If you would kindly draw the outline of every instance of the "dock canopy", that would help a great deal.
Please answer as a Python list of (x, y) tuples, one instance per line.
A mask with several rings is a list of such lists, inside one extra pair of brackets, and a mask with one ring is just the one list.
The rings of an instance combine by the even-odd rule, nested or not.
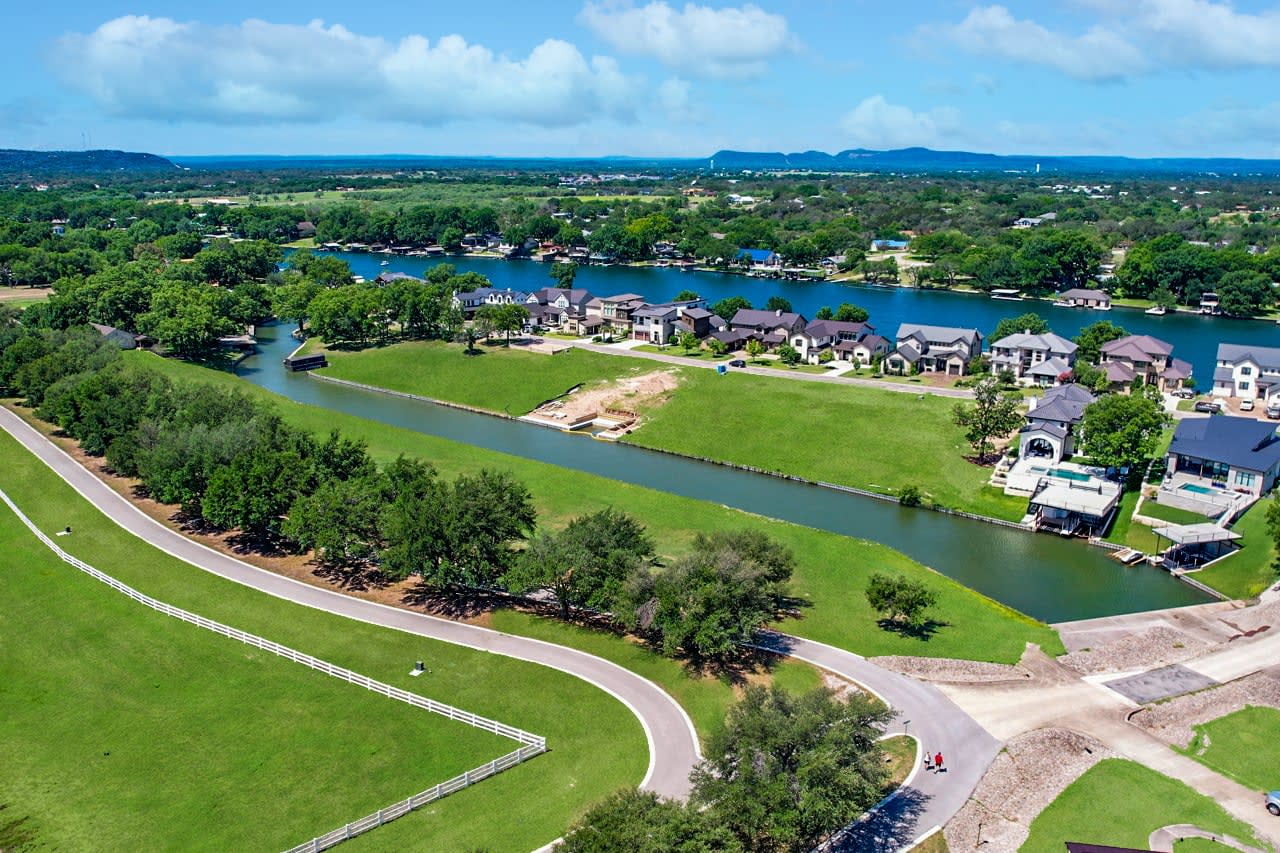
[(1241, 535), (1210, 522), (1185, 525), (1171, 524), (1161, 527), (1153, 528), (1155, 533), (1179, 546), (1183, 545), (1202, 544), (1235, 540), (1241, 539)]

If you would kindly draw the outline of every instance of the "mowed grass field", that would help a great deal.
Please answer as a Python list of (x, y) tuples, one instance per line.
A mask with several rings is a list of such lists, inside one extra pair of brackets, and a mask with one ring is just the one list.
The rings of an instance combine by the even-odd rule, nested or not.
[(478, 346), (478, 354), (466, 355), (463, 345), (420, 341), (355, 352), (327, 351), (330, 366), (322, 371), (323, 375), (514, 415), (523, 415), (543, 402), (560, 396), (578, 384), (588, 385), (660, 370), (665, 366), (641, 360), (608, 356), (575, 348), (552, 355), (526, 351), (518, 347), (508, 348), (496, 342)]
[(735, 373), (723, 376), (707, 371), (687, 371), (679, 389), (668, 403), (647, 413), (644, 424), (626, 440), (638, 445), (758, 467), (811, 479), (893, 494), (909, 484), (944, 506), (1017, 521), (1025, 512), (1026, 501), (1012, 498), (986, 485), (991, 471), (964, 460), (972, 451), (951, 418), (955, 400), (928, 394), (918, 395), (869, 388), (778, 379)]
[[(704, 369), (683, 369), (679, 387), (665, 404), (646, 410), (643, 425), (626, 439), (637, 445), (766, 469), (810, 479), (895, 494), (909, 484), (944, 506), (1016, 521), (1024, 515), (1027, 503), (986, 485), (991, 471), (964, 460), (973, 452), (952, 420), (953, 398), (731, 373), (725, 377)], [(327, 375), (371, 385), (518, 415), (580, 383), (597, 383), (671, 367), (634, 358), (574, 350), (552, 356), (487, 346), (483, 356), (465, 357), (461, 345), (414, 341), (356, 353), (332, 352)]]
[(1280, 766), (1280, 709), (1267, 706), (1249, 706), (1241, 710), (1195, 727), (1196, 737), (1184, 752), (1190, 757), (1249, 788), (1261, 791), (1276, 790), (1280, 783), (1276, 776), (1276, 768)]
[[(1249, 844), (1257, 844), (1250, 827), (1229, 815), (1215, 802), (1184, 784), (1131, 761), (1113, 758), (1101, 761), (1069, 786), (1031, 824), (1029, 837), (1020, 848), (1021, 853), (1062, 853), (1064, 840), (1146, 850), (1150, 832), (1167, 825), (1189, 823), (1209, 831), (1229, 834)], [(1259, 799), (1259, 821), (1268, 818)]]
[(1231, 528), (1241, 535), (1241, 549), (1229, 557), (1192, 575), (1198, 580), (1234, 598), (1249, 598), (1257, 595), (1280, 580), (1280, 571), (1277, 567), (1276, 543), (1267, 528), (1267, 512), (1277, 498), (1273, 495), (1256, 502)]
[[(125, 353), (130, 360), (159, 369), (176, 378), (221, 382), (275, 402), (283, 419), (318, 435), (335, 429), (366, 442), (373, 456), (387, 462), (402, 454), (431, 461), (443, 474), (473, 473), (485, 467), (510, 471), (529, 486), (539, 511), (539, 523), (555, 527), (578, 515), (612, 507), (631, 513), (647, 526), (662, 554), (672, 557), (686, 551), (696, 532), (755, 526), (792, 548), (798, 565), (792, 583), (793, 593), (811, 603), (798, 619), (786, 620), (780, 627), (790, 632), (867, 655), (901, 654), (1016, 662), (1028, 641), (1038, 643), (1050, 655), (1064, 652), (1055, 630), (981, 595), (883, 545), (749, 514), (708, 502), (693, 500), (593, 475), (451, 441), (290, 401), (228, 374), (142, 353)], [(930, 615), (943, 625), (929, 639), (882, 630), (863, 593), (868, 577), (875, 571), (899, 572), (923, 580), (940, 599)]]
[[(320, 834), (514, 748), (514, 743), (459, 726), (190, 626), (163, 618), (54, 561), (32, 536), (13, 536), (15, 518), (3, 509), (0, 591), (5, 651), (0, 660), (0, 798), (6, 820), (27, 815), (46, 845), (58, 849), (279, 849)], [(549, 753), (379, 829), (358, 842), (369, 850), (485, 850), (524, 853), (553, 839), (590, 804), (620, 786), (639, 783), (649, 760), (641, 724), (618, 700), (574, 677), (539, 666), (356, 622), (285, 602), (203, 572), (147, 545), (111, 523), (5, 433), (0, 433), (0, 486), (45, 531), (74, 528), (61, 547), (149, 595), (404, 688), (548, 737)], [(419, 658), (432, 670), (418, 679), (407, 674)]]

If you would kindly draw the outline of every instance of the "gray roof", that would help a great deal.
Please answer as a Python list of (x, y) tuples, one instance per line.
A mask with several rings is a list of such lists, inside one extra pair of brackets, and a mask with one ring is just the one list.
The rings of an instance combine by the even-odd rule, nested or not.
[(1253, 361), (1262, 369), (1275, 370), (1280, 370), (1280, 348), (1265, 347), (1224, 343), (1219, 343), (1217, 351), (1217, 362), (1225, 361), (1236, 364), (1246, 360)]
[(1110, 300), (1110, 295), (1104, 291), (1093, 289), (1072, 288), (1059, 294), (1060, 298), (1065, 299), (1071, 299)]
[(1068, 434), (1068, 429), (1060, 424), (1053, 422), (1042, 422), (1036, 421), (1023, 426), (1018, 432), (1024, 434), (1034, 432), (1043, 432), (1061, 439), (1065, 438)]
[(929, 341), (937, 341), (950, 344), (961, 343), (966, 343), (974, 350), (978, 349), (981, 341), (981, 333), (976, 329), (938, 326), (910, 323), (903, 323), (899, 327), (896, 337), (897, 342), (911, 337), (926, 346)]
[(643, 305), (632, 312), (632, 318), (643, 317), (647, 317), (663, 319), (668, 317), (673, 319), (678, 315), (677, 306), (670, 304), (663, 304), (659, 305)]
[(695, 320), (716, 317), (710, 311), (701, 308), (691, 307), (683, 310), (683, 316), (690, 319)]
[[(1213, 378), (1215, 382), (1228, 382), (1233, 381), (1233, 370), (1229, 367), (1216, 367)], [(1221, 349), (1219, 349), (1219, 358), (1221, 358)]]
[(1052, 357), (1029, 368), (1027, 374), (1034, 376), (1044, 376), (1055, 377), (1071, 371), (1071, 366), (1064, 360), (1058, 357)]
[(1149, 360), (1154, 356), (1167, 356), (1171, 354), (1173, 346), (1167, 342), (1145, 335), (1130, 335), (1106, 343), (1101, 346), (1101, 352), (1113, 356), (1125, 357), (1132, 359), (1145, 359)]
[(1049, 422), (1064, 424), (1072, 424), (1079, 423), (1083, 416), (1084, 409), (1096, 399), (1091, 393), (1078, 385), (1069, 384), (1050, 389), (1040, 398), (1035, 407), (1028, 412), (1027, 418), (1030, 423)]
[(1276, 426), (1272, 422), (1232, 416), (1218, 415), (1205, 418), (1180, 420), (1168, 452), (1221, 463), (1251, 471), (1265, 472), (1280, 461), (1280, 441), (1276, 441)]
[(831, 320), (814, 320), (809, 322), (804, 331), (811, 337), (833, 337), (843, 332), (858, 337), (875, 331), (874, 327), (862, 322), (854, 322)]
[(775, 328), (782, 326), (789, 328), (794, 328), (805, 325), (805, 319), (802, 315), (792, 312), (780, 312), (750, 309), (739, 309), (730, 321), (733, 326), (747, 326), (759, 328)]
[(1080, 385), (1070, 384), (1047, 390), (1040, 399), (1043, 404), (1055, 399), (1062, 399), (1074, 401), (1086, 405), (1096, 399), (1094, 394)]
[(1016, 333), (991, 343), (991, 348), (1024, 349), (1066, 355), (1071, 355), (1078, 349), (1078, 345), (1071, 341), (1051, 332), (1041, 334)]
[(1191, 376), (1193, 368), (1190, 363), (1179, 359), (1172, 359), (1167, 367), (1162, 371), (1161, 376), (1168, 380), (1178, 380), (1185, 379)]
[(910, 344), (902, 344), (897, 347), (894, 352), (900, 355), (908, 362), (913, 364), (920, 359), (921, 353), (914, 347)]

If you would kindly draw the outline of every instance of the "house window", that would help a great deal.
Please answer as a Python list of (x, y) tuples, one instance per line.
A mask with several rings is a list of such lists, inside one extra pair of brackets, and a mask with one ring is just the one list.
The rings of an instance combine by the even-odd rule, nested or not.
[(1252, 376), (1252, 368), (1249, 366), (1243, 366), (1240, 371), (1242, 376)]
[(1235, 483), (1240, 486), (1252, 488), (1256, 479), (1256, 474), (1244, 471), (1237, 471), (1235, 477)]
[(1239, 389), (1242, 391), (1248, 391), (1250, 387), (1250, 382), (1246, 380), (1239, 383)]

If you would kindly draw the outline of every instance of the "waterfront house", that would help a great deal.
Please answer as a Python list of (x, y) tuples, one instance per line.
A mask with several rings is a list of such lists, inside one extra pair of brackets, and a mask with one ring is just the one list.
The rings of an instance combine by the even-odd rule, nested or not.
[(1219, 315), (1222, 313), (1220, 303), (1220, 299), (1218, 294), (1213, 292), (1203, 292), (1200, 299), (1198, 308), (1199, 314), (1210, 315)]
[[(462, 310), (466, 318), (470, 319), (478, 308), (485, 304), (485, 300), (494, 288), (482, 287), (472, 291), (463, 291), (455, 292), (453, 298), (454, 304)], [(387, 274), (391, 275), (401, 275), (399, 274)]]
[(1092, 289), (1072, 288), (1058, 294), (1055, 304), (1067, 307), (1081, 307), (1102, 310), (1110, 310), (1112, 306), (1110, 294), (1102, 290)]
[(1099, 366), (1105, 373), (1110, 384), (1117, 387), (1130, 388), (1139, 380), (1163, 392), (1179, 389), (1192, 374), (1192, 364), (1172, 357), (1172, 344), (1146, 335), (1130, 335), (1103, 344), (1101, 348), (1101, 361)]
[(1095, 400), (1094, 394), (1079, 385), (1067, 384), (1048, 389), (1042, 397), (1029, 399), (1030, 409), (1026, 416), (1026, 424), (1019, 432), (1019, 459), (1042, 459), (1052, 462), (1068, 460), (1073, 456), (1080, 437), (1079, 428), (1086, 407)]
[(500, 290), (496, 288), (485, 288), (489, 291), (484, 298), (484, 304), (489, 305), (518, 304), (526, 304), (528, 300), (529, 294), (525, 292), (506, 288)]
[(90, 325), (105, 339), (119, 348), (124, 350), (128, 350), (147, 345), (144, 336), (102, 324), (92, 323)]
[(1028, 331), (1007, 336), (991, 344), (991, 365), (994, 372), (1010, 370), (1018, 382), (1025, 385), (1054, 386), (1061, 384), (1063, 376), (1070, 374), (1075, 360), (1076, 344), (1054, 333), (1032, 334)]
[[(1167, 456), (1166, 483), (1176, 490), (1203, 495), (1205, 489), (1228, 490), (1257, 497), (1271, 491), (1280, 473), (1280, 441), (1274, 423), (1249, 418), (1218, 415), (1204, 418), (1189, 418), (1179, 421)], [(1201, 489), (1188, 488), (1188, 484), (1199, 485)]]
[(893, 343), (883, 336), (876, 334), (868, 334), (855, 341), (840, 340), (836, 342), (833, 347), (836, 360), (852, 362), (858, 365), (870, 365), (877, 357), (882, 358), (892, 349)]
[[(813, 320), (807, 324), (803, 330), (792, 335), (791, 344), (800, 354), (801, 358), (813, 364), (819, 363), (822, 353), (829, 350), (832, 354), (832, 359), (838, 357), (836, 346), (841, 343), (853, 344), (874, 333), (874, 327), (864, 322), (848, 322), (832, 320)], [(849, 353), (847, 346), (842, 352)]]
[(1261, 399), (1269, 402), (1274, 399), (1280, 399), (1280, 348), (1220, 343), (1217, 352), (1212, 392), (1215, 396), (1245, 399)]
[(586, 306), (596, 298), (589, 292), (581, 288), (565, 289), (551, 287), (539, 289), (528, 295), (525, 303), (532, 315), (541, 317), (540, 325), (560, 329), (570, 334), (594, 334), (599, 328), (602, 322), (598, 315), (590, 315)]
[(740, 248), (735, 256), (737, 262), (754, 270), (780, 270), (782, 266), (782, 257), (770, 249), (746, 248)]
[(905, 374), (914, 368), (922, 372), (936, 372), (954, 376), (964, 376), (982, 351), (982, 336), (979, 330), (908, 323), (903, 323), (899, 327), (895, 340), (895, 346), (881, 364), (886, 372)]
[(1103, 536), (1115, 517), (1122, 493), (1120, 484), (1086, 472), (1075, 466), (1065, 466), (1045, 473), (1037, 481), (1029, 501), (1027, 520), (1035, 530), (1054, 533), (1064, 536)]
[(587, 304), (587, 313), (599, 317), (604, 325), (612, 329), (614, 333), (620, 337), (630, 337), (633, 326), (632, 316), (634, 311), (646, 305), (644, 297), (633, 293), (625, 293), (596, 299)]
[(769, 347), (775, 347), (787, 342), (792, 336), (803, 331), (807, 324), (806, 319), (800, 314), (793, 312), (741, 309), (730, 320), (730, 326), (732, 330), (748, 333), (752, 336), (756, 337)]
[(301, 239), (310, 238), (315, 236), (317, 230), (315, 225), (310, 221), (304, 220), (296, 223), (294, 230), (297, 237)]
[(726, 327), (727, 323), (721, 318), (707, 309), (704, 303), (690, 306), (681, 311), (678, 322), (681, 331), (687, 331), (692, 333), (699, 339), (705, 338), (713, 332)]
[[(420, 282), (422, 280), (403, 272), (394, 271), (382, 272), (374, 278), (374, 282), (379, 285), (386, 285), (398, 281), (411, 281)], [(486, 291), (490, 289), (485, 288)]]

